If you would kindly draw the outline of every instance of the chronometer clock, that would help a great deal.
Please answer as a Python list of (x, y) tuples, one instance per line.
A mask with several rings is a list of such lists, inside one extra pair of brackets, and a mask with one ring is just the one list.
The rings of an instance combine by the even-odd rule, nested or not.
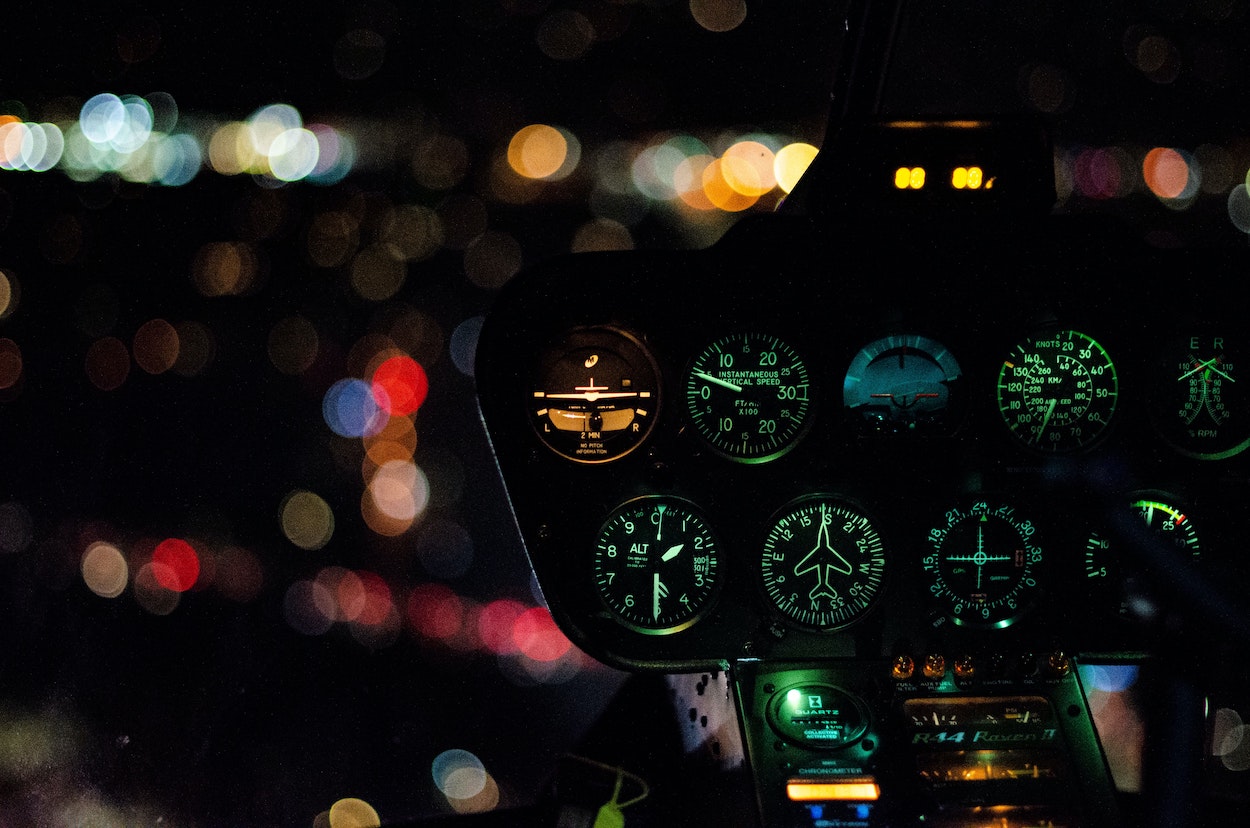
[(679, 497), (642, 496), (618, 506), (602, 524), (595, 542), (593, 554), (593, 579), (596, 592), (613, 618), (626, 627), (645, 634), (671, 634), (692, 626), (711, 606), (720, 584), (721, 547), (709, 524), (693, 504)]

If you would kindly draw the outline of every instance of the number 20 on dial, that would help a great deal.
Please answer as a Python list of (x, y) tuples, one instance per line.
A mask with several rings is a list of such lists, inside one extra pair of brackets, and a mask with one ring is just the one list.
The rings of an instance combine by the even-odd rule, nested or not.
[(809, 425), (812, 406), (811, 386), (807, 367), (795, 349), (777, 337), (756, 333), (736, 333), (718, 339), (703, 349), (693, 361), (686, 375), (684, 393), (687, 412), (696, 432), (716, 451), (732, 459), (747, 463), (761, 463), (777, 458), (793, 447)]
[(1091, 337), (1076, 330), (1054, 330), (1042, 335), (1030, 337), (1019, 343), (1003, 363), (997, 385), (997, 401), (1000, 414), (1016, 439), (1034, 450), (1053, 453), (1073, 452), (1088, 447), (1104, 435), (1117, 406), (1118, 384), (1116, 369), (1105, 349)]

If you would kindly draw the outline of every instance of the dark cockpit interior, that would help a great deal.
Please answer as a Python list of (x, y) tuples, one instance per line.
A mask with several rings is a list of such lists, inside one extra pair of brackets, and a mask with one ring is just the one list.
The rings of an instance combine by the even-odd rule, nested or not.
[(1250, 331), (1245, 323), (1250, 5), (1240, 0), (1158, 0), (1149, 4), (849, 2), (802, 10), (737, 0), (475, 0), (437, 11), (372, 0), (336, 12), (131, 9), (58, 21), (15, 15), (0, 56), (0, 204), (0, 826), (652, 826), (1034, 828), (1234, 825), (1250, 802), (1250, 573), (1240, 541), (1250, 529)]

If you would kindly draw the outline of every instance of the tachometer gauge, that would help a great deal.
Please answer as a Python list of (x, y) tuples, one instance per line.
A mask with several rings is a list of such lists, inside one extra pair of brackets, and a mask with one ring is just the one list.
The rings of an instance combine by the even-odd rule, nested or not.
[(930, 529), (928, 536), (929, 549), (921, 561), (928, 580), (928, 591), (944, 608), (948, 618), (957, 624), (975, 627), (1002, 628), (1013, 624), (1031, 607), (1039, 589), (1039, 571), (1043, 558), (1043, 549), (1038, 540), (1036, 526), (1017, 512), (1013, 506), (999, 500), (976, 499), (947, 511), (941, 523)]
[(1053, 330), (1041, 335), (1030, 337), (1018, 344), (1003, 363), (997, 383), (997, 403), (999, 411), (1011, 433), (1024, 444), (1040, 451), (1057, 453), (1072, 452), (1088, 447), (1104, 435), (1117, 406), (1118, 382), (1115, 366), (1104, 348), (1090, 336), (1075, 330)]
[(648, 634), (670, 634), (690, 627), (710, 607), (719, 585), (720, 547), (710, 527), (693, 504), (672, 496), (646, 496), (627, 502), (614, 510), (599, 530), (593, 553), (594, 584), (601, 600), (615, 619), (633, 630)]
[(855, 355), (844, 378), (843, 397), (845, 406), (858, 415), (863, 425), (872, 431), (894, 433), (899, 432), (926, 433), (949, 430), (962, 402), (960, 383), (961, 369), (953, 355), (937, 341), (917, 334), (898, 334), (875, 340), (864, 347)]
[(871, 607), (882, 589), (886, 558), (883, 541), (868, 516), (851, 504), (828, 496), (811, 496), (794, 502), (783, 509), (774, 519), (764, 544), (761, 565), (764, 591), (772, 605), (789, 619), (804, 627), (821, 630), (832, 630), (845, 627), (860, 619)]
[[(1173, 548), (1186, 560), (1197, 561), (1200, 557), (1199, 535), (1191, 516), (1173, 497), (1159, 492), (1142, 492), (1135, 496), (1128, 509), (1143, 521), (1147, 533)], [(1112, 594), (1119, 598), (1119, 613), (1129, 613), (1131, 570), (1141, 568), (1133, 565), (1123, 541), (1112, 540), (1110, 533), (1093, 531), (1087, 541), (1084, 556), (1084, 574), (1094, 592), (1104, 595)]]
[(658, 368), (653, 358), (636, 338), (611, 327), (577, 329), (542, 354), (530, 403), (530, 419), (541, 442), (566, 459), (584, 463), (602, 463), (620, 458), (640, 445), (653, 426), (660, 401)]
[(1204, 328), (1173, 338), (1158, 362), (1149, 405), (1154, 423), (1165, 440), (1187, 455), (1201, 459), (1225, 459), (1250, 447), (1250, 390), (1240, 374), (1242, 337), (1226, 335)]
[(686, 374), (685, 399), (687, 410), (695, 430), (710, 446), (727, 457), (744, 462), (764, 462), (782, 455), (794, 445), (809, 425), (812, 406), (811, 386), (807, 367), (795, 349), (775, 336), (756, 333), (739, 333), (726, 336), (710, 344), (697, 355)]

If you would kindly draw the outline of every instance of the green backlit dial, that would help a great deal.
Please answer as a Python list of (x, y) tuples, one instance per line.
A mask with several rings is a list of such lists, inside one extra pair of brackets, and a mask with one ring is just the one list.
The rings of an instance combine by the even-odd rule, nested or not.
[(776, 733), (786, 740), (807, 748), (826, 749), (838, 749), (856, 742), (868, 729), (870, 717), (864, 704), (855, 696), (833, 685), (821, 682), (812, 682), (793, 685), (776, 691), (766, 707), (766, 718)]
[(1241, 381), (1242, 338), (1204, 326), (1171, 339), (1159, 361), (1150, 399), (1150, 409), (1155, 425), (1166, 440), (1185, 454), (1202, 459), (1223, 459), (1239, 453), (1250, 446), (1250, 387)]
[(956, 624), (976, 627), (1003, 628), (1017, 621), (1031, 606), (1037, 594), (1043, 554), (1034, 524), (1017, 513), (1014, 507), (999, 500), (974, 499), (948, 511), (939, 525), (929, 529), (928, 549), (921, 562), (928, 579), (928, 591), (943, 608), (948, 618)]
[(599, 530), (593, 553), (593, 581), (599, 597), (615, 619), (631, 629), (648, 634), (669, 634), (693, 625), (711, 605), (719, 585), (720, 546), (707, 522), (690, 502), (672, 496), (647, 496), (627, 502), (614, 510)]
[(1058, 453), (1077, 451), (1092, 444), (1104, 435), (1117, 406), (1118, 382), (1115, 366), (1104, 348), (1090, 336), (1075, 330), (1054, 330), (1027, 339), (1017, 345), (1003, 363), (997, 383), (997, 403), (999, 411), (1011, 433), (1024, 444), (1040, 451)]
[(842, 628), (856, 621), (872, 607), (883, 585), (886, 554), (882, 539), (868, 516), (852, 504), (827, 496), (814, 496), (798, 500), (784, 508), (774, 519), (763, 548), (761, 571), (764, 590), (771, 604), (791, 621), (809, 629), (830, 630)]
[(687, 412), (696, 432), (714, 449), (727, 457), (744, 462), (764, 462), (785, 454), (803, 434), (811, 421), (812, 399), (808, 369), (799, 355), (790, 345), (771, 335), (754, 333), (738, 333), (723, 337), (704, 348), (695, 358), (686, 374), (684, 394)]
[[(1134, 498), (1129, 506), (1130, 513), (1143, 520), (1146, 531), (1174, 549), (1185, 559), (1196, 561), (1200, 558), (1199, 536), (1190, 514), (1178, 504), (1175, 498), (1159, 492), (1143, 492)], [(1090, 534), (1084, 553), (1084, 574), (1096, 593), (1117, 595), (1119, 602), (1118, 607), (1121, 614), (1129, 613), (1130, 585), (1133, 571), (1140, 568), (1119, 538), (1113, 540), (1111, 533), (1095, 531)]]

